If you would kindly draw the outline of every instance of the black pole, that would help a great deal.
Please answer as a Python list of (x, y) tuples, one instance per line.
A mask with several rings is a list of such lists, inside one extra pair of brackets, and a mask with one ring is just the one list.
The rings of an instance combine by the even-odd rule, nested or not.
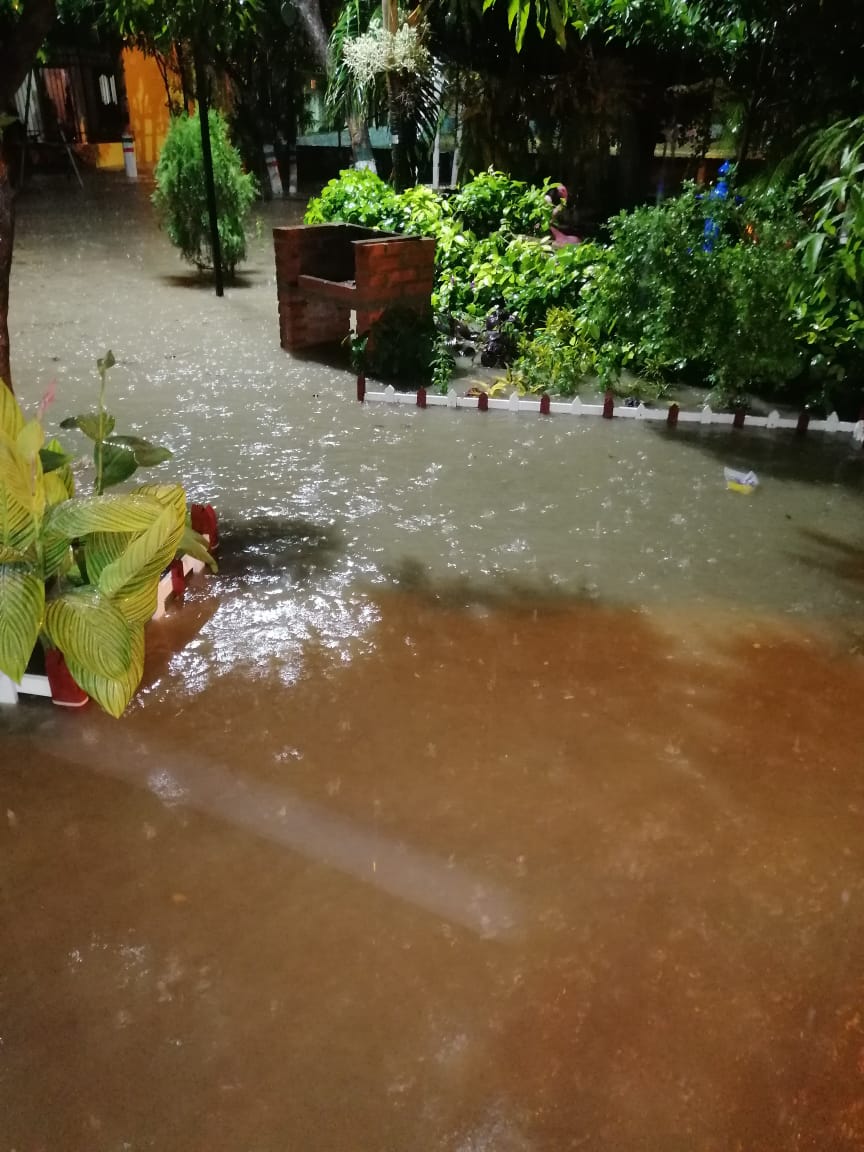
[(195, 75), (202, 148), (202, 154), (209, 220), (216, 295), (221, 298), (224, 294), (221, 249), (218, 228), (218, 220), (209, 123), (209, 107), (206, 71), (200, 50), (195, 52)]

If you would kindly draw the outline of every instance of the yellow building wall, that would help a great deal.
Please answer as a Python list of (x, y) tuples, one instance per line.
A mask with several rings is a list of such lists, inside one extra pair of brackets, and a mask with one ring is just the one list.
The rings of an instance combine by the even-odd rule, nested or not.
[(139, 169), (151, 169), (156, 163), (169, 126), (169, 117), (164, 84), (155, 61), (136, 49), (125, 49), (122, 54), (131, 130), (134, 139), (137, 164)]
[(91, 163), (95, 159), (96, 167), (102, 169), (124, 169), (124, 161), (122, 143), (118, 142), (100, 143), (86, 147), (87, 155)]

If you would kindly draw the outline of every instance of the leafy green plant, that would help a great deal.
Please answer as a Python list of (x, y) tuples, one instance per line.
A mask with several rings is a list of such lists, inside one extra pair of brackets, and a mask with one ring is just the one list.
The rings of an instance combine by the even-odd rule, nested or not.
[(363, 374), (367, 371), (368, 363), (367, 349), (370, 333), (368, 331), (361, 333), (351, 333), (347, 338), (349, 349), (349, 356), (352, 369), (358, 376)]
[(731, 191), (717, 196), (689, 184), (679, 196), (661, 205), (621, 214), (610, 223), (611, 243), (587, 279), (578, 304), (586, 333), (595, 341), (601, 374), (609, 380), (626, 369), (656, 381), (680, 379), (716, 385), (733, 394), (751, 388), (779, 392), (801, 374), (802, 359), (788, 296), (797, 269), (793, 245), (801, 229), (791, 204), (774, 195), (738, 197)]
[(455, 368), (455, 358), (448, 335), (440, 332), (434, 340), (430, 364), (431, 374), (431, 383), (442, 395), (447, 393)]
[(594, 343), (586, 337), (581, 320), (575, 310), (564, 308), (551, 308), (547, 314), (545, 326), (531, 338), (520, 341), (518, 357), (513, 366), (512, 378), (519, 390), (535, 393), (547, 392), (562, 395), (574, 395), (585, 376), (596, 373), (597, 363)]
[(548, 240), (509, 236), (498, 232), (476, 243), (468, 253), (464, 265), (440, 274), (433, 298), (435, 310), (484, 318), (491, 310), (502, 307), (515, 314), (520, 328), (530, 331), (541, 325), (549, 307), (575, 306), (579, 299), (582, 288), (595, 263), (603, 258), (602, 250), (591, 243), (554, 248)]
[[(199, 121), (197, 113), (173, 118), (155, 170), (156, 187), (152, 200), (170, 238), (185, 259), (199, 267), (209, 266), (212, 261)], [(218, 112), (210, 111), (209, 118), (220, 244), (225, 267), (231, 272), (246, 256), (246, 222), (256, 195), (256, 182), (252, 175), (243, 172), (240, 155), (230, 142), (225, 121)]]
[(388, 230), (396, 228), (403, 218), (399, 208), (399, 195), (372, 171), (365, 169), (343, 171), (326, 185), (319, 196), (310, 200), (304, 218), (305, 224), (313, 224), (340, 221)]
[(820, 381), (826, 400), (842, 386), (851, 383), (860, 391), (864, 375), (864, 193), (861, 186), (864, 175), (864, 117), (836, 122), (811, 140), (805, 152), (812, 192), (808, 204), (813, 213), (810, 228), (798, 245), (803, 264), (791, 292), (799, 338), (806, 347), (811, 374)]
[(101, 496), (105, 489), (120, 483), (133, 475), (138, 468), (156, 466), (171, 458), (171, 451), (140, 437), (114, 434), (115, 417), (105, 410), (105, 397), (107, 373), (116, 363), (112, 351), (108, 350), (105, 356), (96, 361), (100, 382), (97, 411), (66, 418), (59, 424), (62, 429), (77, 429), (93, 442), (93, 457), (95, 469), (94, 492)]
[(182, 487), (174, 485), (145, 485), (126, 495), (75, 497), (67, 463), (51, 466), (63, 457), (56, 444), (47, 445), (50, 472), (43, 465), (44, 430), (38, 419), (26, 421), (11, 391), (0, 387), (0, 670), (19, 682), (38, 639), (62, 652), (74, 681), (113, 716), (121, 715), (141, 680), (144, 657), (144, 626), (156, 608), (158, 581), (183, 537), (187, 507)]
[(491, 170), (475, 175), (471, 181), (464, 185), (452, 202), (452, 214), (462, 221), (464, 228), (482, 238), (500, 230), (537, 235), (547, 233), (552, 215), (552, 205), (545, 198), (551, 184), (541, 189), (531, 188), (521, 181), (514, 180), (502, 173)]

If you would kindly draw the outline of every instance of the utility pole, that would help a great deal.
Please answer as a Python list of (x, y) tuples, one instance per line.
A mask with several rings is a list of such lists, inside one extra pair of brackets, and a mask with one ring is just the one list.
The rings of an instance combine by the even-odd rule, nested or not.
[(221, 247), (218, 228), (218, 218), (211, 143), (209, 125), (209, 95), (207, 87), (208, 82), (203, 50), (196, 44), (195, 53), (195, 77), (201, 137), (203, 163), (213, 262), (215, 289), (218, 298), (224, 295)]

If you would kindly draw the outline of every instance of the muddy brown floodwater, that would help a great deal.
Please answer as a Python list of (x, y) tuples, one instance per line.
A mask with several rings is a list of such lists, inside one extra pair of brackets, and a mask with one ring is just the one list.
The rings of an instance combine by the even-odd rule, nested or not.
[[(861, 739), (864, 456), (849, 442), (682, 429), (674, 436), (630, 423), (356, 406), (346, 372), (280, 352), (268, 229), (297, 210), (266, 208), (245, 277), (219, 301), (182, 269), (153, 223), (142, 191), (110, 181), (34, 191), (22, 204), (12, 315), (17, 391), (30, 404), (57, 379), (56, 419), (94, 403), (92, 360), (110, 345), (119, 359), (110, 384), (119, 427), (168, 441), (176, 458), (161, 470), (217, 504), (227, 528), (221, 574), (190, 589), (186, 604), (150, 630), (146, 683), (122, 721), (30, 702), (0, 715), (0, 1152), (564, 1152), (845, 1152), (864, 1147), (864, 753)], [(754, 466), (764, 482), (752, 500), (723, 490), (722, 464)]]

